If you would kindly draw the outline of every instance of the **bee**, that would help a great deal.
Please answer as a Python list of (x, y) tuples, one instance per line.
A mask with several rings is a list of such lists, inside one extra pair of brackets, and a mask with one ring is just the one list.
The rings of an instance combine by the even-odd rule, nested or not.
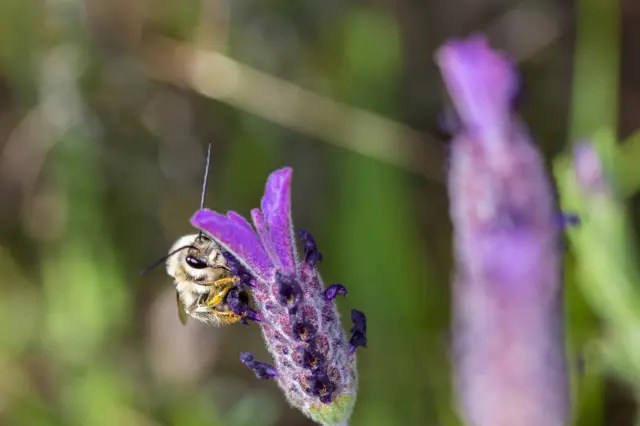
[[(227, 302), (227, 297), (230, 291), (238, 287), (240, 279), (231, 274), (227, 266), (226, 260), (222, 254), (222, 248), (214, 241), (203, 234), (194, 234), (181, 237), (173, 245), (166, 260), (167, 273), (174, 279), (179, 318), (184, 325), (189, 316), (209, 324), (217, 326), (236, 323), (243, 319), (243, 315), (238, 315), (231, 310)], [(239, 291), (241, 302), (248, 303), (248, 294), (244, 291)]]
[[(249, 294), (240, 288), (240, 277), (235, 276), (227, 266), (226, 260), (222, 253), (223, 249), (219, 244), (201, 232), (180, 237), (172, 246), (167, 255), (142, 270), (141, 275), (165, 262), (168, 275), (174, 279), (179, 319), (185, 325), (189, 316), (211, 325), (218, 326), (235, 323), (244, 320), (249, 310), (245, 309), (245, 313), (239, 314), (233, 312), (227, 300), (230, 292), (235, 289), (239, 293), (237, 303), (244, 304), (248, 308)], [(209, 144), (201, 198), (200, 209), (204, 206), (211, 152), (211, 144)]]

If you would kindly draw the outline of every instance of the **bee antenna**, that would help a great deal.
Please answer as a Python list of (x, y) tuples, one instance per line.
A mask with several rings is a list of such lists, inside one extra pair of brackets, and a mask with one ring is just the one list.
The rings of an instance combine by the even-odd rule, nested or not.
[(185, 245), (163, 256), (159, 259), (155, 261), (151, 264), (147, 266), (139, 271), (140, 275), (143, 275), (151, 270), (155, 268), (164, 262), (169, 258), (179, 252), (185, 249), (190, 248), (195, 249), (195, 247), (191, 245)]
[(211, 143), (209, 143), (208, 146), (206, 163), (205, 170), (204, 179), (201, 196), (200, 209), (204, 208), (206, 194), (208, 177), (209, 170), (210, 166), (211, 150)]
[[(200, 207), (201, 211), (204, 207), (207, 189), (209, 169), (210, 169), (211, 147), (211, 143), (208, 144), (206, 163), (205, 168), (204, 179), (202, 189)], [(202, 231), (199, 231), (198, 238), (199, 240), (202, 236)]]

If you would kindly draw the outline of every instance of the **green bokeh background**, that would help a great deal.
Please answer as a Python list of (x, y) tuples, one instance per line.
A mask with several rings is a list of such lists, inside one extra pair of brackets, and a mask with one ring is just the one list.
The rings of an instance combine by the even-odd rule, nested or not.
[[(560, 156), (569, 141), (604, 132), (610, 146), (622, 150), (613, 174), (625, 197), (632, 197), (640, 183), (640, 136), (617, 143), (618, 121), (621, 17), (626, 16), (616, 1), (583, 0), (568, 8), (558, 2), (406, 1), (383, 2), (203, 0), (85, 0), (0, 0), (0, 425), (268, 426), (312, 424), (286, 405), (274, 382), (260, 382), (237, 359), (242, 350), (269, 361), (256, 326), (215, 329), (191, 321), (185, 328), (179, 325), (171, 283), (161, 267), (140, 278), (138, 270), (164, 253), (179, 236), (192, 232), (188, 220), (198, 206), (206, 143), (212, 142), (213, 152), (207, 207), (222, 211), (233, 209), (245, 215), (259, 203), (267, 173), (286, 164), (294, 168), (293, 213), (296, 226), (312, 231), (325, 258), (320, 268), (326, 283), (339, 282), (348, 287), (350, 297), (337, 301), (346, 320), (351, 307), (367, 313), (369, 348), (359, 352), (360, 392), (351, 425), (459, 425), (452, 403), (448, 359), (451, 235), (443, 176), (445, 138), (437, 133), (437, 115), (445, 99), (432, 54), (449, 37), (487, 30), (495, 46), (506, 49), (517, 58), (529, 93), (521, 108), (549, 161)], [(586, 301), (578, 269), (580, 249), (567, 252), (567, 342), (574, 384), (576, 425), (633, 425), (633, 390), (583, 354), (590, 343), (600, 338), (604, 311)], [(213, 52), (259, 71), (252, 87), (234, 87), (229, 72), (210, 66), (197, 78), (180, 56), (171, 55), (169, 41)], [(542, 16), (562, 31), (532, 52), (517, 46), (536, 44), (536, 27), (509, 28), (509, 13), (524, 6), (529, 21)], [(318, 95), (313, 102), (297, 104), (281, 90), (283, 80)], [(200, 87), (203, 82), (218, 87), (213, 95)]]

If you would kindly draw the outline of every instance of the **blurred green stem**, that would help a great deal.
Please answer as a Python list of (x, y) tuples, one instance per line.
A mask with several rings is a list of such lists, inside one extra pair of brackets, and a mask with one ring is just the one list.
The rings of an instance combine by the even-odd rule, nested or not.
[(637, 166), (640, 164), (640, 131), (636, 131), (630, 136), (626, 140), (620, 147), (622, 155), (619, 156), (619, 172), (617, 176), (621, 191), (625, 197), (629, 197), (635, 194), (640, 188), (640, 167)]
[(640, 320), (637, 314), (640, 310), (640, 295), (636, 287), (640, 279), (636, 258), (636, 244), (633, 238), (623, 198), (619, 194), (609, 171), (616, 169), (619, 152), (615, 146), (613, 136), (605, 133), (596, 135), (594, 144), (584, 144), (577, 149), (573, 165), (565, 160), (557, 163), (556, 175), (563, 197), (563, 206), (578, 212), (583, 221), (581, 227), (567, 231), (578, 261), (581, 289), (592, 308), (605, 320), (606, 339), (598, 344), (599, 353), (608, 368), (613, 370), (630, 383), (637, 391), (640, 384), (640, 360), (637, 355), (640, 351)]
[[(616, 135), (618, 104), (619, 54), (620, 44), (620, 4), (615, 0), (604, 2), (600, 0), (580, 0), (578, 4), (577, 33), (575, 52), (569, 137), (571, 141), (588, 136), (600, 131), (610, 135)], [(576, 424), (601, 424), (603, 384), (601, 376), (595, 375), (590, 377), (588, 387), (582, 386), (576, 397), (577, 401)], [(562, 201), (562, 208), (575, 208), (578, 195), (575, 189), (575, 180), (569, 160), (563, 156), (556, 161), (555, 170)], [(582, 274), (589, 265), (584, 252), (579, 250), (576, 239), (570, 234), (570, 242), (576, 250), (577, 266)], [(577, 280), (583, 293), (589, 300), (588, 291), (589, 284), (584, 280), (585, 274)], [(580, 400), (600, 403), (580, 404)], [(615, 138), (606, 139), (614, 144)], [(604, 285), (606, 281), (599, 284)]]
[(618, 115), (618, 92), (620, 36), (620, 6), (618, 1), (580, 0), (578, 7), (578, 28), (575, 52), (571, 110), (570, 140), (592, 135), (596, 132), (605, 129), (615, 134)]

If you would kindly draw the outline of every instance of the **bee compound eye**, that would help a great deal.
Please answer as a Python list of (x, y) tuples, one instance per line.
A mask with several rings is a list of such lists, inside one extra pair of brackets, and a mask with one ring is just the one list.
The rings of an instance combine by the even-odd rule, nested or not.
[(207, 267), (208, 266), (206, 262), (200, 259), (193, 256), (187, 256), (185, 260), (187, 264), (191, 267), (195, 269), (203, 269)]

